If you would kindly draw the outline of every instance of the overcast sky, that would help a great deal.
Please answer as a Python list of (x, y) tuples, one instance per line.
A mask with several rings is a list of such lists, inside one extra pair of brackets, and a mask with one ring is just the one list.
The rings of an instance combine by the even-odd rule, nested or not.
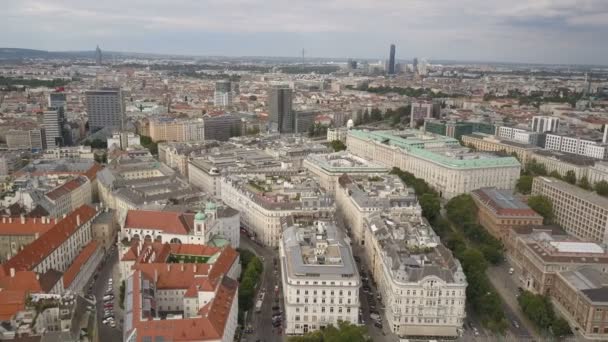
[(303, 47), (309, 56), (327, 57), (387, 58), (390, 43), (397, 44), (397, 59), (410, 59), (415, 56), (433, 59), (500, 61), (549, 63), (608, 64), (608, 0), (268, 0), (0, 0), (0, 46), (52, 50), (93, 50), (98, 43), (103, 50), (204, 55), (248, 56), (298, 56)]

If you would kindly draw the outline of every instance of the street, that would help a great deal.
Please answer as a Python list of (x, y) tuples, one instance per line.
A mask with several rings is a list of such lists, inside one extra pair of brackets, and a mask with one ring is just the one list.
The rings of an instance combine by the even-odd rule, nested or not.
[(117, 274), (118, 253), (115, 248), (114, 248), (102, 263), (102, 268), (97, 274), (97, 278), (94, 283), (93, 288), (93, 292), (96, 298), (96, 302), (98, 323), (99, 341), (103, 342), (108, 341), (122, 341), (122, 331), (118, 328), (122, 328), (122, 316), (116, 315), (115, 319), (117, 324), (116, 329), (102, 323), (104, 312), (103, 300), (110, 276), (113, 276), (114, 296), (115, 294), (114, 304), (115, 310), (119, 312), (119, 307), (118, 303), (119, 297), (119, 289), (120, 283)]
[(265, 342), (284, 341), (283, 331), (282, 327), (274, 328), (272, 324), (272, 307), (278, 305), (284, 313), (283, 307), (282, 290), (277, 297), (274, 291), (275, 284), (281, 287), (280, 276), (280, 267), (277, 263), (277, 273), (272, 261), (276, 257), (278, 263), (278, 252), (273, 249), (261, 246), (248, 238), (246, 234), (241, 234), (240, 245), (240, 249), (247, 249), (255, 253), (258, 257), (262, 257), (264, 268), (260, 281), (259, 292), (264, 290), (265, 294), (261, 311), (257, 314), (253, 308), (249, 313), (244, 327), (251, 325), (253, 332), (249, 334), (244, 334), (241, 341), (255, 341), (260, 340)]

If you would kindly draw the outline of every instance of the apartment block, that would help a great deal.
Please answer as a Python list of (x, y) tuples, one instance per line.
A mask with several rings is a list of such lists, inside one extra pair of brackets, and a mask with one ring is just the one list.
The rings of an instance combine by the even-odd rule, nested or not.
[(478, 133), (474, 133), (469, 135), (463, 135), (461, 138), (462, 142), (467, 146), (472, 146), (479, 151), (499, 152), (503, 152), (506, 154), (516, 154), (522, 165), (524, 165), (531, 160), (531, 154), (535, 151), (540, 150), (540, 147), (529, 144), (500, 139), (493, 135)]

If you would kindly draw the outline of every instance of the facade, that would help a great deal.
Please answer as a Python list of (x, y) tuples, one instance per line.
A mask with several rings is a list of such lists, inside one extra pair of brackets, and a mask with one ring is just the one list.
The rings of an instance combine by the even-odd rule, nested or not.
[(496, 136), (503, 139), (520, 143), (525, 144), (540, 146), (543, 140), (542, 138), (544, 137), (542, 133), (534, 132), (519, 128), (504, 126), (499, 126), (496, 130)]
[(16, 254), (23, 248), (41, 236), (54, 226), (53, 221), (45, 217), (35, 218), (26, 218), (22, 216), (17, 218), (9, 217), (3, 217), (0, 226), (0, 262), (4, 262), (12, 257)]
[(310, 127), (314, 125), (318, 113), (313, 111), (296, 111), (293, 113), (294, 117), (294, 122), (293, 133), (306, 133), (309, 131)]
[(45, 144), (47, 148), (51, 148), (60, 147), (64, 145), (64, 141), (62, 135), (63, 122), (64, 120), (61, 109), (57, 110), (51, 110), (43, 112), (43, 124), (45, 131)]
[(125, 110), (124, 95), (121, 89), (113, 88), (103, 88), (85, 92), (87, 113), (89, 121), (89, 128), (92, 133), (106, 127), (112, 127), (113, 129), (122, 130), (123, 128), (125, 117)]
[(462, 147), (456, 139), (431, 135), (409, 130), (401, 132), (352, 130), (348, 132), (347, 141), (348, 151), (353, 154), (388, 167), (397, 167), (423, 179), (437, 191), (444, 198), (449, 199), (463, 193), (467, 193), (478, 188), (492, 186), (502, 189), (513, 189), (519, 177), (521, 164), (513, 157), (503, 157), (484, 153), (472, 152)]
[(608, 272), (608, 253), (605, 248), (596, 243), (582, 241), (565, 233), (556, 227), (538, 226), (522, 226), (511, 229), (506, 242), (508, 259), (521, 270), (518, 274), (519, 284), (525, 289), (534, 293), (546, 295), (553, 295), (556, 277), (561, 271), (574, 271), (583, 266), (595, 268), (601, 272)]
[(326, 217), (332, 214), (335, 210), (332, 196), (322, 191), (317, 183), (307, 174), (288, 177), (276, 176), (267, 176), (263, 175), (228, 175), (221, 178), (221, 198), (226, 204), (240, 212), (242, 226), (255, 235), (255, 239), (266, 246), (278, 247), (282, 233), (281, 222), (282, 217), (291, 216)]
[(461, 139), (461, 136), (476, 133), (495, 134), (496, 129), (494, 125), (489, 123), (477, 122), (455, 121), (445, 121), (433, 119), (425, 119), (424, 131), (430, 133), (446, 136), (457, 139)]
[(125, 150), (129, 147), (137, 146), (141, 145), (140, 136), (134, 133), (130, 132), (117, 132), (107, 139), (107, 147), (110, 148), (114, 147), (116, 148)]
[(104, 256), (103, 249), (98, 243), (99, 242), (93, 240), (88, 243), (76, 257), (68, 269), (63, 273), (63, 281), (64, 291), (82, 295), (89, 279), (91, 279), (96, 272)]
[[(146, 244), (135, 247), (141, 252), (135, 256), (132, 248), (122, 257), (134, 257), (134, 263), (126, 278), (125, 305), (123, 341), (179, 341), (211, 341), (224, 342), (233, 341), (237, 326), (238, 306), (238, 284), (236, 280), (240, 273), (238, 253), (233, 249), (228, 248), (212, 251), (210, 247), (204, 246), (157, 244)], [(186, 256), (190, 257), (188, 261), (178, 263), (174, 260), (184, 260)]]
[(545, 149), (559, 151), (568, 153), (581, 155), (598, 159), (608, 159), (608, 144), (602, 142), (601, 139), (593, 140), (583, 139), (579, 137), (574, 137), (565, 135), (546, 133)]
[(118, 225), (114, 216), (114, 211), (105, 208), (92, 222), (92, 236), (93, 240), (97, 242), (101, 248), (106, 250), (112, 247), (112, 245), (116, 243), (116, 238), (118, 231)]
[(234, 136), (240, 136), (242, 133), (242, 123), (240, 118), (236, 116), (228, 114), (217, 116), (211, 116), (207, 115), (203, 117), (204, 135), (202, 140), (211, 140), (226, 141)]
[(65, 93), (61, 92), (53, 92), (49, 94), (48, 99), (48, 107), (54, 110), (59, 110), (60, 108), (64, 110), (65, 111), (67, 111), (67, 98)]
[(150, 120), (150, 136), (152, 140), (157, 141), (181, 142), (188, 141), (201, 141), (205, 140), (203, 119), (193, 120), (182, 120), (170, 118), (162, 118), (158, 119), (154, 119)]
[(389, 75), (393, 75), (396, 73), (395, 70), (395, 45), (391, 43), (390, 47), (389, 60), (388, 65), (388, 69), (387, 71)]
[(534, 116), (532, 123), (532, 131), (540, 133), (551, 132), (558, 132), (559, 128), (559, 124), (560, 122), (559, 118), (550, 116)]
[(442, 245), (439, 238), (425, 219), (418, 214), (403, 212), (389, 213), (378, 211), (365, 218), (364, 233), (366, 260), (386, 308), (384, 310), (390, 331), (400, 336), (416, 336), (453, 338), (459, 335), (466, 316), (465, 307), (467, 281), (460, 263), (446, 247)]
[(439, 119), (441, 116), (441, 103), (434, 101), (426, 101), (416, 100), (411, 103), (410, 123), (410, 127), (415, 127), (416, 123), (421, 120), (431, 119), (432, 118)]
[(214, 105), (217, 107), (223, 107), (230, 106), (232, 103), (233, 92), (232, 91), (231, 82), (228, 80), (222, 80), (220, 81), (216, 81), (215, 85), (214, 100)]
[(217, 207), (213, 202), (208, 202), (204, 211), (195, 214), (164, 211), (130, 210), (121, 222), (121, 238), (129, 241), (136, 239), (148, 242), (155, 241), (159, 242), (182, 243), (202, 245), (229, 244), (234, 248), (238, 248), (240, 243), (239, 224), (239, 213), (234, 209), (227, 207)]
[(589, 170), (597, 161), (596, 159), (579, 155), (548, 150), (537, 150), (530, 154), (529, 159), (544, 165), (548, 174), (554, 171), (559, 173), (560, 175), (565, 176), (569, 170), (575, 173), (577, 181), (584, 177), (588, 177)]
[(417, 214), (421, 214), (421, 209), (418, 203), (413, 189), (407, 188), (399, 178), (394, 175), (388, 174), (381, 176), (370, 177), (363, 175), (358, 175), (354, 176), (344, 175), (339, 178), (335, 196), (336, 196), (336, 204), (344, 216), (345, 223), (350, 227), (350, 235), (354, 242), (365, 245), (364, 232), (364, 223), (366, 218), (374, 212), (380, 211), (387, 212), (405, 212), (413, 215)]
[(591, 184), (595, 184), (601, 181), (605, 181), (608, 182), (608, 162), (597, 162), (597, 163), (589, 168), (588, 173), (588, 179), (590, 183)]
[(554, 222), (563, 227), (566, 232), (582, 240), (596, 242), (602, 244), (608, 243), (608, 199), (600, 196), (593, 192), (582, 189), (576, 186), (563, 181), (547, 177), (535, 177), (532, 186), (532, 195), (544, 195), (549, 198), (553, 205)]
[(493, 188), (481, 188), (471, 192), (471, 195), (477, 206), (478, 210), (478, 221), (490, 234), (501, 241), (505, 240), (511, 228), (516, 227), (543, 224), (543, 217), (538, 214), (519, 199), (513, 195), (512, 191), (500, 190)]
[(218, 146), (217, 142), (212, 141), (210, 142), (194, 142), (172, 143), (162, 143), (158, 145), (158, 152), (159, 160), (171, 168), (177, 170), (182, 176), (189, 177), (189, 172), (188, 163), (195, 157), (204, 155), (211, 151), (213, 148)]
[(480, 151), (503, 152), (506, 154), (516, 154), (520, 162), (524, 165), (530, 161), (532, 153), (540, 149), (541, 148), (533, 145), (498, 139), (493, 135), (478, 133), (467, 135), (463, 135), (461, 138), (462, 142), (467, 146), (471, 146)]
[(45, 194), (48, 205), (44, 205), (52, 218), (57, 218), (65, 216), (84, 205), (92, 205), (92, 190), (90, 180), (84, 176), (78, 176), (68, 181)]
[(565, 317), (568, 321), (585, 339), (603, 341), (608, 338), (608, 300), (606, 299), (608, 295), (608, 275), (593, 268), (584, 267), (577, 270), (560, 272), (556, 277), (552, 299), (557, 308)]
[(269, 118), (270, 130), (282, 133), (293, 133), (294, 121), (292, 105), (292, 100), (293, 94), (292, 90), (286, 86), (275, 86), (270, 89), (269, 104), (269, 109), (270, 113)]
[(49, 148), (44, 151), (43, 158), (46, 159), (85, 159), (94, 160), (94, 154), (90, 146), (73, 146), (69, 147), (61, 147)]
[(6, 133), (6, 140), (7, 146), (9, 150), (41, 150), (45, 148), (46, 140), (44, 134), (44, 129), (32, 129), (30, 130), (11, 130)]
[(339, 141), (346, 142), (347, 132), (348, 132), (346, 128), (342, 127), (338, 128), (328, 128), (327, 133), (327, 141), (330, 141), (329, 142), (338, 140)]
[(282, 288), (284, 292), (285, 312), (285, 331), (287, 335), (302, 334), (325, 327), (330, 324), (336, 326), (338, 321), (343, 321), (357, 325), (360, 305), (359, 296), (360, 279), (350, 246), (335, 226), (331, 221), (317, 221), (310, 225), (295, 225), (291, 216), (284, 219), (284, 230), (279, 249)]
[(338, 178), (344, 174), (355, 175), (366, 175), (371, 177), (388, 173), (388, 168), (369, 162), (362, 158), (353, 155), (345, 151), (328, 154), (312, 154), (306, 157), (302, 165), (318, 177), (320, 186), (330, 194), (334, 194), (337, 186)]
[(37, 239), (22, 249), (10, 259), (2, 265), (6, 273), (17, 271), (32, 271), (39, 275), (43, 292), (59, 294), (65, 291), (62, 279), (62, 273), (66, 271), (80, 252), (92, 240), (91, 223), (98, 213), (96, 209), (86, 205), (77, 209), (61, 220), (52, 220), (54, 226), (47, 231), (42, 238)]

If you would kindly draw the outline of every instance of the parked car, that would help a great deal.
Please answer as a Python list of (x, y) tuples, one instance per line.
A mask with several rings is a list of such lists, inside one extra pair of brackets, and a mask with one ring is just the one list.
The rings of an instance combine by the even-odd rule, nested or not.
[(383, 326), (381, 322), (379, 321), (375, 321), (374, 324), (374, 326), (378, 328), (382, 328)]
[(374, 320), (381, 320), (381, 316), (380, 315), (375, 313), (371, 313), (370, 316), (371, 319)]

